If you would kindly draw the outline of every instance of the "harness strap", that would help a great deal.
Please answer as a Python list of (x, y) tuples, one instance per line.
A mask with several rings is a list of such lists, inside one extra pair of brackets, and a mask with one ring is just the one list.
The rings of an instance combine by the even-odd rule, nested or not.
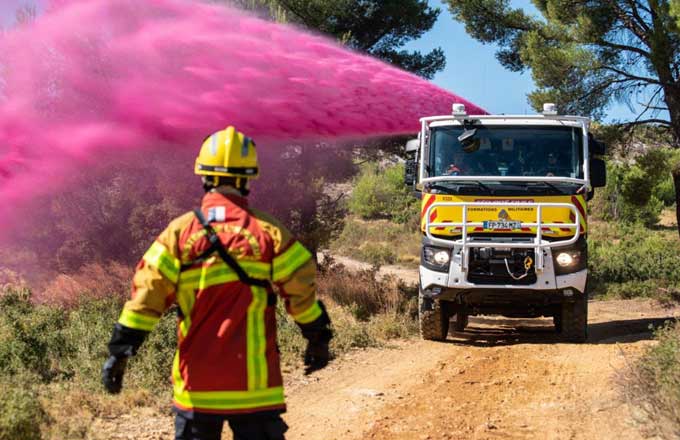
[(237, 275), (240, 281), (245, 284), (265, 288), (271, 287), (269, 280), (263, 280), (250, 277), (237, 262), (227, 251), (223, 245), (214, 229), (205, 218), (199, 209), (194, 209), (193, 212), (205, 230), (207, 238), (211, 244), (209, 248), (200, 255), (197, 259), (190, 263), (182, 266), (182, 271), (199, 261), (203, 261), (216, 251), (221, 258)]

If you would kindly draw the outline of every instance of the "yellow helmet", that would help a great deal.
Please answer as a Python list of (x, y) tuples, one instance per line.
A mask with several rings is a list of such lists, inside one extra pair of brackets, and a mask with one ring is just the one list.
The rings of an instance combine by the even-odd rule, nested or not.
[(205, 176), (220, 176), (253, 179), (259, 175), (258, 160), (254, 142), (243, 134), (237, 131), (232, 125), (223, 130), (218, 131), (207, 138), (203, 143), (195, 163), (195, 174)]

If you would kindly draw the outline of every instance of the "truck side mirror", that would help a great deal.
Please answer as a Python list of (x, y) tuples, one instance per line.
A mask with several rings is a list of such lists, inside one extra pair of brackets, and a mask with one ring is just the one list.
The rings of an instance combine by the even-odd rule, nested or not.
[(415, 159), (407, 159), (405, 163), (405, 167), (404, 182), (407, 187), (414, 187), (416, 183), (417, 175), (417, 163)]
[(406, 153), (408, 154), (415, 155), (415, 154), (418, 150), (420, 146), (420, 143), (419, 139), (410, 139), (412, 140), (407, 141), (405, 148)]
[(405, 151), (408, 157), (405, 164), (405, 169), (404, 182), (407, 187), (415, 187), (416, 182), (417, 180), (418, 168), (416, 159), (418, 150), (420, 146), (420, 142), (419, 139), (412, 139), (406, 142)]
[(591, 153), (595, 155), (605, 155), (607, 149), (605, 143), (597, 140), (594, 140), (590, 149)]
[(602, 187), (606, 186), (606, 165), (604, 160), (595, 158), (590, 160), (590, 179), (591, 187), (595, 188)]
[(607, 149), (605, 143), (601, 141), (595, 139), (591, 132), (588, 135), (589, 150), (590, 154), (595, 155), (606, 155)]

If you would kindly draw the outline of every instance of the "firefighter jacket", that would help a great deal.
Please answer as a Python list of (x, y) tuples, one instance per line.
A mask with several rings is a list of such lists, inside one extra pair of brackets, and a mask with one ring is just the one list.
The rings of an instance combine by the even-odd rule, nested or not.
[[(179, 306), (178, 345), (173, 364), (174, 404), (178, 411), (219, 414), (246, 413), (285, 409), (276, 331), (276, 297), (271, 287), (260, 287), (243, 283), (235, 272), (216, 253), (201, 261), (194, 261), (210, 246), (205, 229), (193, 213), (187, 213), (172, 221), (151, 246), (138, 265), (133, 280), (132, 299), (126, 303), (118, 322), (124, 326), (143, 331), (151, 331), (165, 310), (175, 303)], [(271, 217), (247, 206), (247, 200), (234, 192), (209, 192), (203, 198), (201, 210), (230, 254), (251, 278), (270, 281), (277, 286), (289, 314), (300, 324), (312, 323), (323, 314), (315, 296), (316, 266), (309, 251), (293, 238), (288, 230)]]

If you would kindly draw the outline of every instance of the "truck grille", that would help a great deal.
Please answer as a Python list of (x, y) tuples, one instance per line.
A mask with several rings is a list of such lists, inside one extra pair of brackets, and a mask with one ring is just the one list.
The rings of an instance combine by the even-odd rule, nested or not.
[[(491, 247), (487, 248), (472, 248), (470, 256), (469, 267), (468, 282), (477, 284), (500, 285), (530, 285), (535, 283), (537, 279), (535, 271), (535, 257), (533, 249), (527, 249), (517, 248), (513, 249), (507, 248), (502, 248)], [(507, 260), (509, 269), (517, 276), (526, 274), (524, 264), (527, 257), (531, 258), (532, 264), (526, 276), (519, 280), (514, 279), (508, 272), (505, 261)]]

